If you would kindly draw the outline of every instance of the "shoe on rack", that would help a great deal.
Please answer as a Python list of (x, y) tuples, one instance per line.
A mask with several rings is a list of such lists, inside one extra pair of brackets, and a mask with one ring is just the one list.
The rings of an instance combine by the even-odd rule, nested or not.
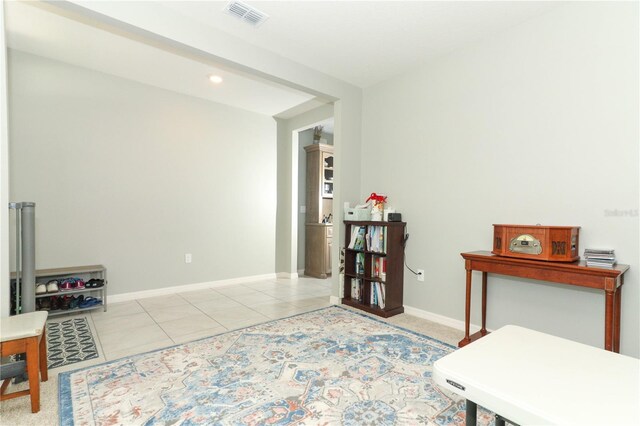
[(37, 283), (35, 293), (38, 294), (46, 294), (47, 292), (47, 285), (43, 283)]
[(104, 285), (104, 280), (102, 279), (93, 279), (93, 283), (92, 288), (96, 288), (103, 287)]
[(75, 285), (75, 279), (71, 278), (65, 278), (59, 286), (61, 292), (62, 291), (66, 291), (73, 290), (73, 286)]
[(37, 299), (37, 305), (39, 301), (39, 308), (37, 307), (38, 310), (49, 311), (51, 308), (51, 303), (50, 298), (46, 297), (44, 298)]
[(84, 280), (83, 280), (79, 278), (74, 279), (76, 280), (75, 285), (75, 289), (85, 289), (85, 284)]
[(47, 282), (47, 288), (46, 286), (47, 293), (54, 293), (59, 291), (59, 289), (58, 284), (59, 284), (58, 280), (51, 280)]
[(78, 298), (72, 296), (70, 301), (69, 306), (70, 309), (74, 309), (78, 308), (79, 301)]
[(49, 298), (50, 302), (50, 309), (53, 310), (59, 310), (60, 308), (60, 297), (58, 296), (53, 296)]
[(84, 301), (79, 304), (80, 309), (81, 308), (86, 308), (102, 304), (102, 300), (100, 298), (90, 297), (86, 297)]
[(72, 296), (68, 295), (61, 297), (60, 305), (60, 309), (65, 310), (71, 309), (70, 308), (72, 298)]

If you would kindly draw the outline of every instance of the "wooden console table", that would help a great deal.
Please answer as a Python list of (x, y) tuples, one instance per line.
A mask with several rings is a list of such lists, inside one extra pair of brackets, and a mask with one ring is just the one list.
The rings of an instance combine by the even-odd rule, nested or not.
[[(598, 289), (605, 291), (605, 328), (604, 349), (615, 352), (619, 352), (620, 346), (620, 319), (622, 287), (624, 283), (623, 275), (629, 269), (628, 265), (616, 264), (613, 269), (586, 267), (584, 261), (569, 263), (550, 262), (497, 256), (488, 251), (477, 251), (460, 254), (465, 259), (466, 279), (465, 331), (465, 336), (457, 345), (462, 347), (488, 334), (486, 327), (487, 289), (487, 274), (491, 273)], [(473, 270), (482, 272), (482, 325), (480, 331), (470, 335), (470, 319), (472, 276)]]

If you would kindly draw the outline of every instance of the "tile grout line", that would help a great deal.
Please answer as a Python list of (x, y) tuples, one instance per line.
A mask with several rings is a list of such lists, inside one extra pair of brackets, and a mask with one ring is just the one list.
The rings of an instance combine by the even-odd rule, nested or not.
[[(170, 337), (166, 331), (155, 319), (144, 306), (145, 305), (140, 304), (138, 299), (134, 300), (140, 305), (143, 310), (151, 319), (162, 331), (169, 340), (175, 344), (177, 343), (175, 341), (171, 336)], [(191, 303), (182, 297), (177, 293), (174, 295), (176, 295), (190, 304)]]
[(199, 311), (222, 327), (224, 329), (227, 331), (229, 330), (225, 327), (225, 326), (220, 323), (214, 318), (212, 317), (197, 306), (188, 301), (189, 303)]
[[(313, 287), (305, 287), (303, 294), (298, 291), (303, 287), (299, 287), (300, 283), (296, 282), (289, 285), (281, 284), (284, 290), (290, 290), (285, 292), (287, 299), (281, 299), (264, 291), (268, 289), (256, 288), (241, 284), (224, 287), (222, 288), (243, 288), (247, 290), (247, 293), (236, 295), (228, 295), (213, 288), (206, 288), (207, 292), (217, 293), (219, 297), (228, 299), (251, 311), (259, 317), (256, 319), (266, 321), (279, 318), (277, 317), (272, 317), (255, 309), (262, 305), (250, 306), (243, 303), (243, 297), (251, 294), (262, 295), (273, 300), (274, 304), (283, 304), (287, 305), (285, 309), (291, 309), (303, 312), (313, 308), (316, 304), (315, 302), (307, 306), (299, 306), (294, 303), (307, 299), (324, 298), (329, 296), (317, 294), (325, 291), (329, 286), (324, 284), (310, 283)], [(140, 309), (151, 319), (153, 324), (157, 325), (162, 331), (166, 338), (175, 344), (178, 344), (176, 340), (170, 336), (168, 332), (161, 325), (182, 319), (180, 318), (163, 322), (157, 321), (151, 313), (153, 309), (145, 307), (143, 303), (138, 299), (134, 299)], [(221, 323), (208, 313), (183, 296), (179, 293), (174, 293), (185, 302), (184, 306), (192, 307), (203, 314), (225, 331), (233, 330)], [(100, 333), (97, 327), (95, 327), (96, 332), (103, 354), (105, 354), (104, 346), (100, 337)], [(255, 283), (273, 284), (278, 285), (282, 283), (275, 281), (266, 280)], [(195, 333), (211, 329), (208, 327), (202, 330), (192, 331)], [(273, 290), (273, 287), (267, 286), (269, 290)], [(92, 322), (95, 326), (95, 322), (92, 315)], [(291, 294), (290, 289), (296, 289)]]

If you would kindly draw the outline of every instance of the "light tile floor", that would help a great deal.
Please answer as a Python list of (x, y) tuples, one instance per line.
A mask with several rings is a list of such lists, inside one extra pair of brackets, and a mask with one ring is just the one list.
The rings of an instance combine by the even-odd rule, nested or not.
[(107, 361), (205, 337), (231, 330), (328, 306), (331, 292), (331, 281), (308, 278), (300, 278), (296, 280), (276, 279), (174, 294), (170, 295), (109, 304), (107, 312), (100, 310), (91, 311), (90, 317), (97, 335), (99, 350)]
[[(110, 304), (106, 313), (101, 310), (90, 311), (81, 315), (87, 318), (97, 340), (99, 358), (49, 370), (49, 381), (41, 384), (41, 411), (35, 415), (30, 413), (28, 398), (18, 398), (0, 403), (0, 424), (43, 426), (58, 424), (58, 373), (73, 370), (134, 354), (142, 353), (240, 328), (329, 306), (329, 297), (331, 293), (331, 281), (302, 277), (297, 279), (275, 279), (182, 293)], [(384, 321), (430, 336), (455, 346), (463, 335), (461, 331), (405, 314), (399, 314)], [(53, 317), (58, 320), (74, 316)], [(24, 388), (26, 384), (19, 385)]]

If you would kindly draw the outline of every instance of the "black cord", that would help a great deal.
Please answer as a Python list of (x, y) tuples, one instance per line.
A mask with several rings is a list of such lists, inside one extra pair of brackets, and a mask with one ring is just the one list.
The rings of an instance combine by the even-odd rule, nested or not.
[(407, 233), (405, 233), (402, 244), (403, 250), (403, 256), (405, 267), (415, 275), (419, 275), (419, 274), (409, 267), (406, 261), (406, 245), (409, 238), (409, 234)]
[(407, 265), (406, 260), (406, 255), (405, 258), (405, 264), (406, 268), (410, 271), (415, 275), (419, 275), (418, 273), (413, 270)]

